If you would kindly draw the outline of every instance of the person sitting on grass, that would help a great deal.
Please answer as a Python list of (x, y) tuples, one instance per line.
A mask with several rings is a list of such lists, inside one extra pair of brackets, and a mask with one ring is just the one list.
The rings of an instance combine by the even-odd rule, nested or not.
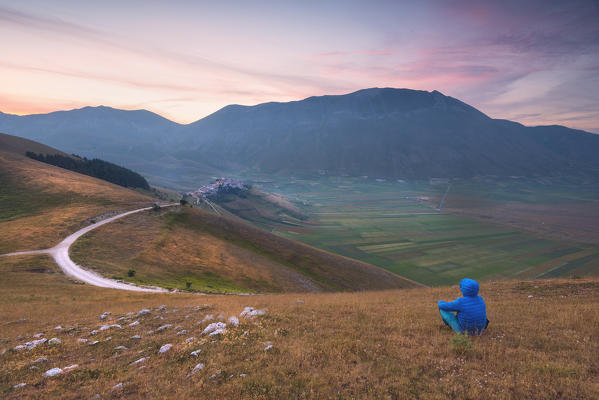
[(485, 302), (482, 297), (478, 295), (479, 289), (479, 284), (475, 281), (471, 279), (462, 279), (460, 283), (460, 289), (464, 297), (458, 297), (455, 301), (447, 302), (440, 300), (438, 304), (439, 309), (443, 322), (451, 327), (455, 332), (460, 333), (466, 332), (470, 335), (479, 335), (483, 333), (489, 322), (487, 318)]

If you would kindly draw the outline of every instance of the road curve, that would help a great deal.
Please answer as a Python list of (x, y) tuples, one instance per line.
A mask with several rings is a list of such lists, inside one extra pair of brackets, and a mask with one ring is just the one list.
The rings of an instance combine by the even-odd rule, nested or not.
[[(17, 252), (1, 255), (4, 256), (29, 255), (36, 254), (48, 254), (52, 256), (55, 261), (65, 274), (74, 278), (95, 286), (109, 288), (124, 290), (146, 292), (169, 292), (166, 289), (154, 287), (142, 287), (117, 281), (103, 277), (97, 273), (87, 270), (76, 264), (69, 258), (69, 248), (79, 237), (98, 227), (129, 215), (143, 211), (152, 209), (154, 207), (148, 207), (126, 212), (100, 221), (81, 229), (70, 235), (57, 245), (48, 249)], [(172, 204), (163, 205), (160, 207), (169, 207), (178, 205), (177, 202)]]

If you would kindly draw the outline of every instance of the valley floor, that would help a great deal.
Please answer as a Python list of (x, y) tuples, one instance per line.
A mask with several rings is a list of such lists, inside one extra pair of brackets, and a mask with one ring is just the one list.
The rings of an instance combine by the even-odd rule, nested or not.
[[(458, 287), (446, 287), (357, 293), (260, 295), (250, 296), (134, 293), (93, 287), (74, 282), (61, 273), (48, 256), (25, 256), (0, 260), (0, 398), (89, 398), (97, 394), (104, 398), (197, 398), (199, 394), (206, 398), (386, 398), (393, 399), (428, 398), (501, 399), (524, 398), (598, 398), (599, 390), (599, 281), (592, 279), (546, 280), (519, 282), (483, 282), (481, 292), (487, 303), (490, 325), (486, 334), (459, 344), (450, 330), (441, 325), (435, 303), (440, 299), (449, 300), (458, 296)], [(221, 314), (228, 326), (223, 334), (211, 336), (201, 334), (208, 324), (217, 321)], [(38, 332), (41, 338), (59, 338), (60, 344), (43, 343), (30, 350), (13, 348), (36, 339)], [(246, 305), (266, 311), (265, 315), (247, 319), (239, 316)], [(64, 372), (52, 378), (43, 373), (58, 366)], [(226, 320), (235, 315), (241, 321), (237, 327)], [(159, 355), (160, 347), (172, 343), (172, 348)], [(136, 315), (143, 308), (150, 309), (150, 314)], [(119, 324), (101, 331), (101, 326)], [(102, 321), (99, 315), (110, 312)]]

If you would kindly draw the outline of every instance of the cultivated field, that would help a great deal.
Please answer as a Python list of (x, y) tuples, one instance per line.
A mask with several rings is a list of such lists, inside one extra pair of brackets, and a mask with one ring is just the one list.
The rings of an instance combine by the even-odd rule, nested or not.
[[(430, 285), (452, 284), (465, 275), (476, 279), (539, 278), (578, 275), (599, 275), (599, 246), (592, 241), (598, 239), (599, 213), (596, 200), (599, 193), (598, 185), (582, 184), (576, 193), (574, 186), (561, 183), (507, 181), (453, 182), (441, 212), (436, 210), (448, 184), (392, 182), (355, 178), (324, 178), (316, 181), (273, 182), (262, 184), (265, 190), (280, 191), (301, 202), (306, 202), (310, 221), (299, 226), (272, 225), (275, 232), (320, 248), (379, 266), (406, 277)], [(520, 210), (523, 218), (516, 220), (510, 210)], [(565, 224), (561, 229), (554, 223), (558, 217)], [(546, 212), (543, 216), (533, 213), (534, 208)], [(582, 230), (586, 230), (586, 241), (580, 240)], [(477, 206), (470, 209), (463, 207), (468, 204)], [(542, 235), (548, 229), (553, 235)]]
[[(56, 270), (51, 261), (44, 257), (25, 257), (0, 260), (0, 321), (0, 397), (9, 399), (32, 398), (68, 399), (89, 398), (98, 393), (102, 398), (217, 398), (278, 399), (285, 398), (336, 399), (367, 398), (396, 399), (426, 398), (431, 399), (598, 398), (599, 390), (599, 281), (586, 279), (488, 283), (481, 286), (491, 324), (483, 336), (464, 341), (440, 323), (435, 301), (457, 297), (456, 287), (358, 293), (240, 296), (177, 294), (145, 294), (97, 288), (72, 282)], [(210, 336), (202, 333), (209, 323), (220, 320), (228, 325), (224, 334)], [(41, 338), (59, 338), (58, 344), (43, 343), (32, 349), (12, 350), (17, 346)], [(266, 311), (266, 315), (247, 319), (238, 316), (247, 305)], [(64, 371), (53, 378), (43, 374), (54, 367)], [(227, 321), (231, 315), (241, 319), (238, 327)], [(172, 348), (159, 355), (160, 347), (172, 343)], [(148, 315), (136, 315), (143, 308), (151, 309)], [(99, 317), (103, 312), (112, 312), (103, 321)], [(120, 324), (102, 331), (102, 325)]]

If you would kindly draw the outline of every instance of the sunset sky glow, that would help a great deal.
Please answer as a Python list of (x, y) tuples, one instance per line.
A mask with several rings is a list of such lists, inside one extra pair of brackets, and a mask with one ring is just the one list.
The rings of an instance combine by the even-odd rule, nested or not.
[(435, 90), (460, 99), (492, 117), (515, 120), (526, 125), (560, 124), (599, 133), (599, 1), (534, 1), (250, 1), (130, 1), (24, 0), (19, 2), (0, 0), (0, 112), (19, 114), (42, 113), (88, 106), (104, 105), (126, 109), (147, 109), (183, 124), (197, 120), (226, 105), (298, 100), (314, 95), (342, 94), (369, 87), (389, 87)]

